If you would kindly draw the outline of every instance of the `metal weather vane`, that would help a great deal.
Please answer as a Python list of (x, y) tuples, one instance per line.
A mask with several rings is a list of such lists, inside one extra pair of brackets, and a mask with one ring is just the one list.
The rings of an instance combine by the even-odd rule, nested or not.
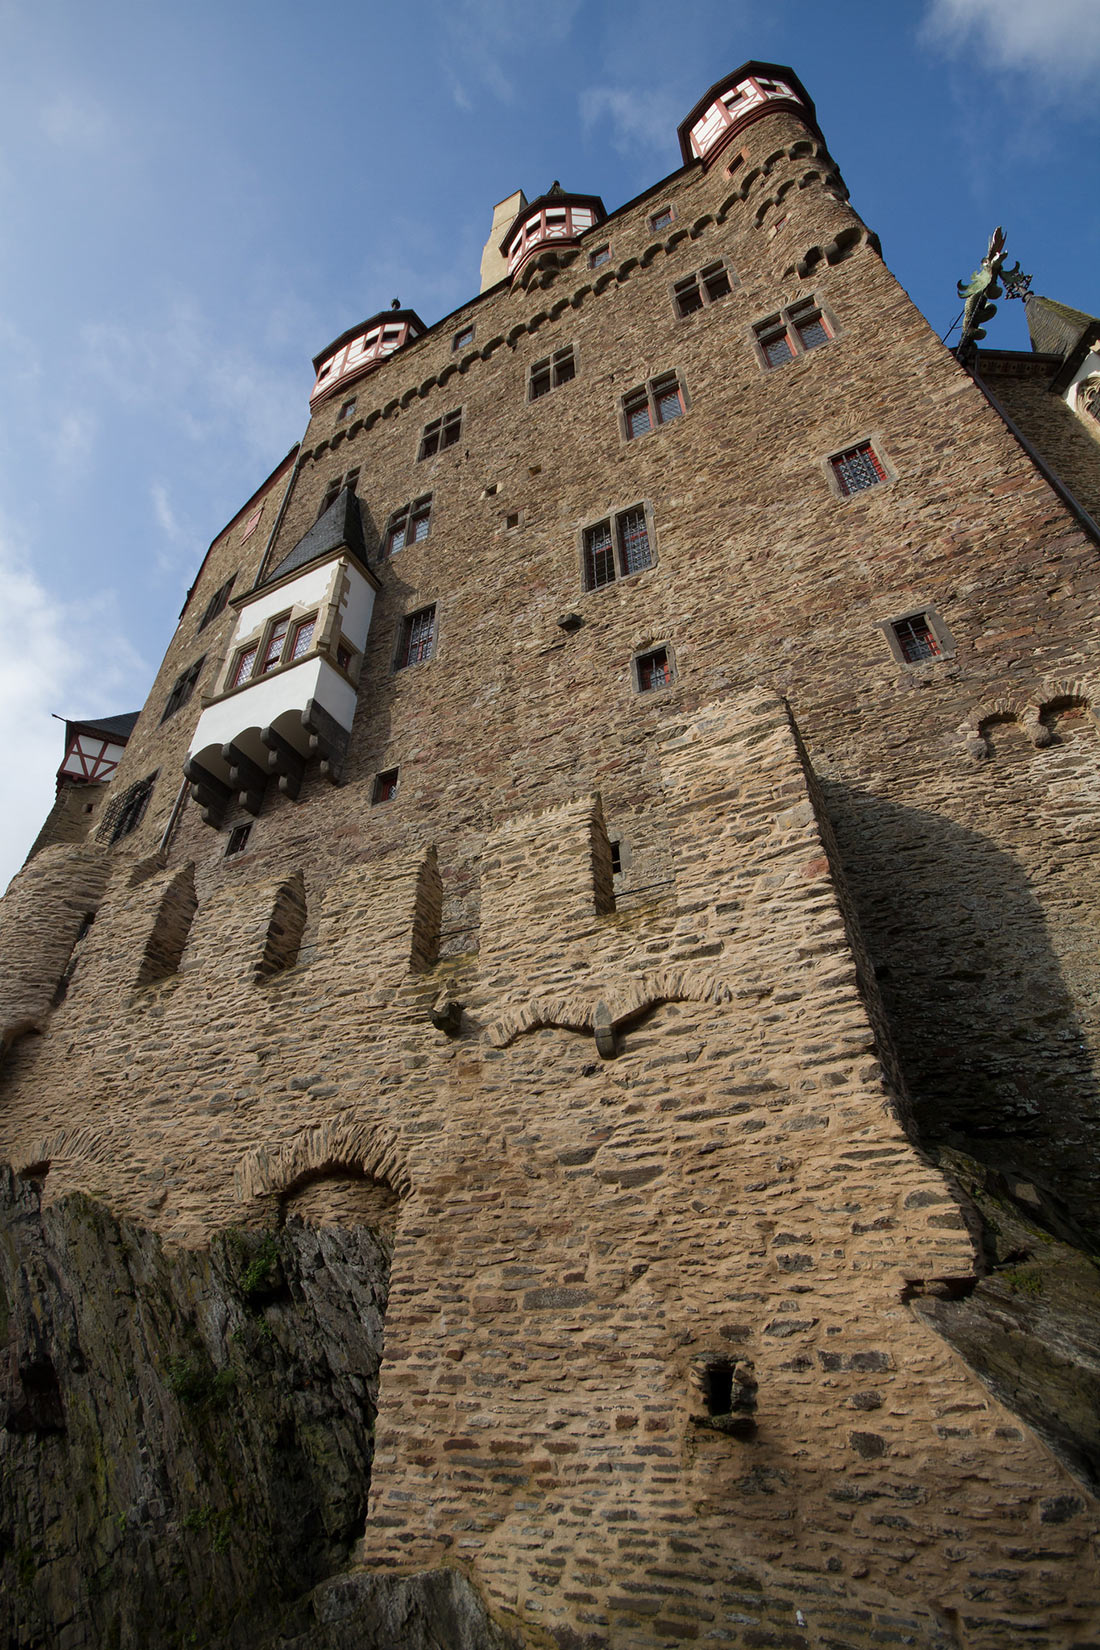
[(957, 282), (958, 295), (965, 300), (962, 316), (962, 330), (956, 354), (964, 365), (973, 359), (978, 342), (986, 337), (986, 324), (996, 312), (996, 300), (1002, 296), (1002, 282), (1005, 294), (1011, 298), (1026, 296), (1032, 278), (1022, 272), (1018, 261), (1012, 269), (1004, 269), (1005, 247), (1005, 232), (999, 225), (990, 238), (986, 255), (967, 283)]

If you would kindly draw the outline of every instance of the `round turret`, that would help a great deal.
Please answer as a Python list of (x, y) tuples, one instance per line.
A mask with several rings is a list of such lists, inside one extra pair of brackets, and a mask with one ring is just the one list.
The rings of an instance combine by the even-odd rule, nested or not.
[(370, 371), (396, 350), (421, 335), (426, 329), (420, 317), (410, 309), (391, 307), (343, 333), (312, 360), (317, 376), (310, 398), (311, 408), (339, 385), (344, 385)]
[(734, 136), (756, 120), (778, 108), (795, 111), (820, 136), (813, 102), (792, 70), (781, 65), (750, 61), (713, 85), (703, 96), (677, 129), (684, 163), (700, 158), (706, 166), (710, 166)]
[(607, 217), (602, 200), (595, 196), (566, 193), (556, 180), (549, 191), (521, 209), (500, 244), (500, 251), (506, 260), (508, 274), (514, 282), (535, 260), (541, 265), (556, 265), (564, 252), (575, 252), (582, 234)]

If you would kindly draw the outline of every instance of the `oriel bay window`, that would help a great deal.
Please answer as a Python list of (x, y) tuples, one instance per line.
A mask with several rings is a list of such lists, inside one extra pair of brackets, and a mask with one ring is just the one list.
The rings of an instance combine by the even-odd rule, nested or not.
[(638, 505), (608, 518), (584, 530), (582, 547), (584, 589), (591, 590), (602, 588), (621, 578), (625, 578), (651, 567), (655, 560), (649, 523), (644, 505)]
[(294, 619), (288, 612), (269, 621), (262, 637), (247, 644), (236, 654), (227, 687), (234, 688), (302, 658), (311, 651), (316, 628), (317, 613)]

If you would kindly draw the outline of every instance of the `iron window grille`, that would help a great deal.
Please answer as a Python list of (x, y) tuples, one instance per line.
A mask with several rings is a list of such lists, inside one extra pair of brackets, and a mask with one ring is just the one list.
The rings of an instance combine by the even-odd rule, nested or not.
[(211, 597), (198, 627), (199, 632), (222, 613), (228, 602), (237, 575), (233, 574)]
[(829, 461), (839, 492), (844, 498), (868, 489), (888, 480), (888, 475), (870, 442), (859, 444), (831, 457)]
[(584, 586), (586, 590), (595, 590), (653, 566), (654, 560), (650, 533), (644, 506), (639, 505), (608, 518), (586, 529), (583, 535)]
[(461, 433), (462, 409), (456, 409), (426, 425), (422, 433), (417, 459), (424, 460), (459, 442)]
[(436, 609), (434, 605), (415, 612), (405, 618), (402, 629), (396, 667), (400, 669), (428, 661), (433, 657), (435, 637)]
[(636, 657), (635, 664), (637, 687), (640, 692), (648, 692), (670, 685), (673, 678), (671, 662), (667, 647), (661, 647), (649, 651)]
[(685, 410), (685, 398), (681, 382), (676, 373), (669, 373), (649, 381), (623, 398), (622, 405), (623, 432), (628, 441), (682, 416)]
[(251, 830), (251, 823), (245, 823), (234, 827), (230, 833), (227, 843), (224, 857), (228, 858), (243, 852), (247, 845)]
[(811, 298), (788, 307), (754, 325), (753, 332), (762, 363), (768, 370), (781, 366), (800, 355), (830, 341), (833, 336), (832, 330), (815, 300)]
[(385, 539), (385, 546), (388, 553), (392, 554), (411, 545), (423, 541), (429, 534), (433, 494), (429, 493), (413, 500), (392, 513), (387, 524)]
[(475, 334), (475, 327), (471, 325), (461, 329), (454, 334), (452, 341), (452, 351), (458, 351), (467, 347), (473, 342)]
[(535, 400), (575, 378), (576, 368), (574, 349), (571, 345), (556, 352), (551, 356), (535, 362), (530, 368), (528, 400)]
[(590, 253), (588, 259), (588, 268), (595, 269), (601, 267), (610, 261), (611, 254), (609, 244), (605, 244)]
[(189, 701), (201, 673), (205, 656), (203, 656), (189, 666), (177, 679), (168, 697), (161, 719), (162, 723)]
[(318, 520), (333, 505), (343, 489), (348, 487), (354, 494), (356, 491), (361, 467), (355, 467), (342, 476), (337, 477), (330, 481), (322, 498), (318, 511)]
[(915, 663), (931, 658), (940, 657), (943, 651), (941, 644), (930, 623), (928, 613), (917, 613), (891, 623), (891, 627), (901, 655), (906, 662)]
[(397, 796), (399, 776), (399, 771), (397, 767), (378, 773), (375, 778), (372, 796), (373, 804), (383, 804), (391, 801)]
[(156, 772), (131, 786), (108, 806), (97, 834), (97, 839), (112, 845), (134, 831), (141, 822), (153, 790), (157, 774)]
[(698, 271), (675, 282), (673, 288), (675, 306), (679, 315), (685, 317), (726, 296), (731, 292), (735, 279), (722, 259)]

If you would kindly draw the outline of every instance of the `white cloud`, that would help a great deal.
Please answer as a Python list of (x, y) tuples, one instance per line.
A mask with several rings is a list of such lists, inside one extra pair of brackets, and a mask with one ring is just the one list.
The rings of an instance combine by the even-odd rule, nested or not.
[(433, 33), (440, 37), (455, 105), (467, 111), (476, 107), (479, 99), (473, 88), (479, 85), (505, 104), (515, 103), (521, 86), (521, 70), (529, 72), (531, 56), (546, 47), (562, 43), (569, 35), (581, 0), (552, 0), (541, 6), (520, 5), (514, 0), (448, 0), (438, 8)]
[(54, 776), (63, 755), (63, 729), (50, 713), (73, 716), (113, 714), (133, 707), (144, 694), (134, 686), (147, 676), (147, 667), (121, 635), (111, 604), (101, 597), (78, 604), (55, 601), (9, 541), (11, 537), (0, 532), (0, 607), (5, 619), (5, 644), (0, 659), (0, 726), (4, 727), (5, 805), (0, 812), (0, 891), (19, 867), (46, 816), (54, 799)]
[(604, 118), (611, 126), (611, 142), (620, 153), (629, 156), (637, 153), (639, 146), (661, 151), (669, 149), (683, 110), (672, 96), (656, 94), (652, 87), (632, 89), (620, 87), (593, 86), (579, 92), (579, 106), (583, 126), (588, 133)]
[(972, 55), (976, 65), (1035, 72), (1045, 81), (1062, 86), (1095, 74), (1100, 67), (1100, 3), (1096, 0), (979, 0), (932, 0), (926, 19), (926, 35), (958, 52)]

